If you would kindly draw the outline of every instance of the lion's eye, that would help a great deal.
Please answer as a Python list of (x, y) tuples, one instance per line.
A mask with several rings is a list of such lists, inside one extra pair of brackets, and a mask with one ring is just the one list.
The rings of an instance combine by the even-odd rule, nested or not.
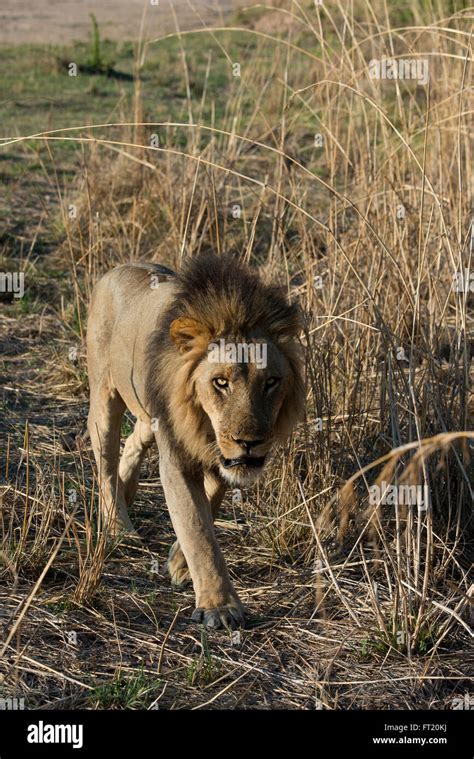
[(266, 388), (271, 388), (277, 385), (280, 381), (280, 379), (276, 377), (270, 377), (266, 380), (265, 384)]
[(228, 387), (229, 383), (227, 379), (221, 377), (217, 377), (213, 379), (213, 385), (219, 389), (224, 389)]

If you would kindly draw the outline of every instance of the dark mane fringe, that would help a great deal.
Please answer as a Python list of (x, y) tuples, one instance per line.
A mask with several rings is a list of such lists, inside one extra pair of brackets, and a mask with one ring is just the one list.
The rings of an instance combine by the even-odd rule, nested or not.
[(270, 336), (276, 338), (283, 334), (296, 334), (299, 330), (299, 320), (296, 306), (287, 302), (285, 292), (280, 286), (264, 284), (258, 274), (236, 258), (229, 256), (218, 256), (207, 253), (194, 258), (187, 259), (176, 277), (177, 292), (174, 305), (169, 315), (169, 322), (180, 316), (187, 316), (195, 319), (207, 327), (213, 336), (237, 334), (243, 335), (260, 327), (264, 328)]

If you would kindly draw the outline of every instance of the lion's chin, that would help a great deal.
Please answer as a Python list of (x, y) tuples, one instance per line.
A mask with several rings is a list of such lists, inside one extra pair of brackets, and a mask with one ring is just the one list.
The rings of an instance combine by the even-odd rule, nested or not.
[(219, 462), (220, 473), (225, 480), (232, 485), (250, 486), (259, 478), (263, 471), (266, 457), (242, 457), (238, 459), (227, 459), (221, 455)]
[(255, 483), (260, 476), (263, 470), (263, 466), (260, 470), (252, 469), (248, 469), (244, 467), (239, 467), (232, 470), (226, 469), (220, 465), (219, 469), (222, 476), (229, 484), (235, 487), (237, 486), (248, 487)]

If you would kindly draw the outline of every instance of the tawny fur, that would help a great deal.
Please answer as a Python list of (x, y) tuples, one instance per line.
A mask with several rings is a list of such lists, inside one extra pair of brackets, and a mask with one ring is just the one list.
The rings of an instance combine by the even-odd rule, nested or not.
[[(243, 611), (216, 540), (212, 522), (228, 485), (250, 485), (260, 474), (274, 445), (285, 439), (304, 411), (303, 363), (298, 338), (300, 327), (296, 306), (289, 304), (281, 288), (263, 283), (256, 273), (232, 258), (206, 255), (187, 261), (177, 276), (154, 264), (131, 264), (118, 267), (104, 276), (95, 287), (90, 309), (87, 338), (90, 391), (89, 432), (99, 472), (101, 511), (111, 531), (133, 530), (127, 513), (137, 490), (141, 462), (147, 449), (156, 441), (160, 455), (160, 474), (170, 515), (179, 541), (173, 546), (168, 566), (174, 583), (191, 576), (196, 594), (197, 609), (193, 617), (211, 627), (223, 625), (232, 627), (244, 623)], [(263, 367), (250, 363), (211, 363), (208, 359), (209, 344), (221, 337), (228, 342), (265, 345), (269, 361)], [(127, 440), (119, 462), (121, 418), (127, 407), (138, 419), (133, 433)]]

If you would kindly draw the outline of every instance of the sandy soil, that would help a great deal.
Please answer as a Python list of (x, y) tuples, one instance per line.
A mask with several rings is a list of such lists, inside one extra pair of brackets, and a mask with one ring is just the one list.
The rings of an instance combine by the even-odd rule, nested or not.
[(88, 38), (91, 26), (89, 13), (94, 13), (99, 23), (103, 38), (115, 39), (134, 39), (138, 37), (143, 10), (146, 5), (145, 35), (150, 38), (175, 30), (172, 7), (175, 12), (180, 29), (200, 28), (204, 25), (219, 26), (238, 6), (249, 4), (243, 0), (33, 0), (0, 0), (0, 45), (12, 45), (20, 43), (47, 43), (55, 45)]

